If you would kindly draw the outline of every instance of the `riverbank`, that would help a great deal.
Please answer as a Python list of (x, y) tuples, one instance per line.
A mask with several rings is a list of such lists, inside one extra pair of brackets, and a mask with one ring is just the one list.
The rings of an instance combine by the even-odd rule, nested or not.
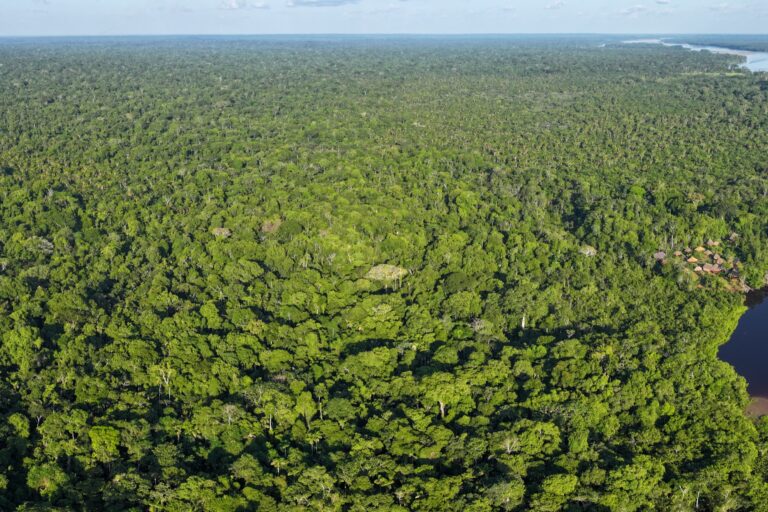
[(753, 397), (751, 402), (746, 411), (749, 416), (757, 418), (763, 416), (768, 415), (768, 398), (762, 397)]
[(679, 47), (694, 51), (707, 51), (716, 54), (739, 56), (746, 60), (739, 66), (753, 72), (768, 72), (768, 52), (762, 52), (715, 46), (711, 46), (697, 45), (685, 43), (673, 43), (660, 38), (648, 38), (623, 41), (624, 44), (659, 44), (668, 47)]

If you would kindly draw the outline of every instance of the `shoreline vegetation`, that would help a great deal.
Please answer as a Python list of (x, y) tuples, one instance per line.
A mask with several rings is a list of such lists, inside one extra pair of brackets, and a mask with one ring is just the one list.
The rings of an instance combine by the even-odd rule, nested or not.
[(763, 398), (750, 402), (745, 380), (717, 355), (747, 306), (736, 287), (762, 287), (768, 268), (768, 86), (760, 74), (732, 70), (733, 58), (654, 45), (599, 45), (600, 36), (420, 38), (331, 37), (95, 39), (68, 42), (2, 41), (0, 49), (0, 510), (349, 511), (765, 510), (768, 506), (768, 419)]

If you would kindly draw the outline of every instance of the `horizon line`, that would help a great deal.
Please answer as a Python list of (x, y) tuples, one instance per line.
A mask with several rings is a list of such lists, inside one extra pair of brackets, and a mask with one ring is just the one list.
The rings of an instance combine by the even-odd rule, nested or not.
[(120, 38), (143, 37), (283, 37), (288, 36), (295, 37), (320, 36), (343, 37), (376, 37), (462, 37), (485, 36), (749, 36), (768, 37), (768, 33), (734, 32), (309, 32), (305, 33), (295, 32), (276, 32), (274, 33), (133, 33), (111, 34), (40, 34), (0, 35), (0, 39), (30, 39), (53, 38), (106, 38), (111, 37)]

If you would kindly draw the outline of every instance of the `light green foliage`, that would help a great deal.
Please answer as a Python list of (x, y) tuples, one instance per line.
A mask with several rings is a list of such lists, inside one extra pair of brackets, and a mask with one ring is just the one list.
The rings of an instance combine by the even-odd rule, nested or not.
[(38, 351), (42, 346), (43, 341), (37, 334), (36, 329), (25, 326), (20, 328), (4, 333), (2, 339), (2, 350), (3, 354), (10, 362), (18, 367), (20, 375), (26, 375), (35, 367), (35, 361)]
[(511, 480), (494, 484), (487, 489), (487, 493), (494, 507), (496, 507), (500, 510), (513, 510), (519, 506), (522, 502), (525, 494), (525, 486), (523, 482), (518, 480)]
[(67, 477), (64, 471), (53, 463), (50, 463), (39, 466), (34, 466), (30, 468), (27, 477), (27, 483), (30, 488), (38, 492), (45, 498), (49, 498), (55, 495), (67, 481)]
[(96, 459), (102, 462), (107, 462), (114, 459), (118, 456), (119, 432), (111, 427), (101, 426), (91, 427), (88, 433), (91, 443), (93, 454)]
[(303, 417), (308, 429), (310, 426), (310, 422), (316, 413), (317, 409), (316, 404), (310, 392), (304, 392), (299, 395), (296, 404), (296, 412)]

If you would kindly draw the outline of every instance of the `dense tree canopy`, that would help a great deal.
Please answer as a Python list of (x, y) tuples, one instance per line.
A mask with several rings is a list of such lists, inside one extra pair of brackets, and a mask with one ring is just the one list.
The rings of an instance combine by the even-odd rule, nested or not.
[(607, 44), (588, 38), (497, 39), (193, 38), (152, 40), (8, 41), (0, 43), (0, 479), (0, 510), (225, 511), (768, 510), (768, 421), (748, 418), (746, 383), (716, 355), (743, 311), (743, 289), (763, 286), (768, 264), (768, 90), (764, 77), (730, 68), (736, 58), (655, 46)]

